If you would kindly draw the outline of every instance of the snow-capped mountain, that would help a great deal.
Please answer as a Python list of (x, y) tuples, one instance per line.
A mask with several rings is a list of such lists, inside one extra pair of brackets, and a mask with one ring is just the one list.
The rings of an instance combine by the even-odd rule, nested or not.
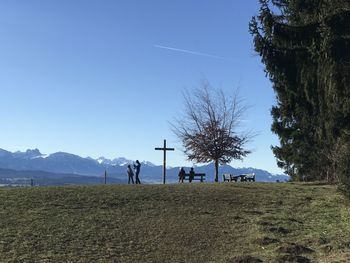
[(32, 159), (39, 158), (44, 156), (46, 155), (41, 154), (41, 153), (38, 149), (34, 149), (32, 150), (28, 149), (26, 152), (22, 152), (18, 151), (13, 153), (13, 157), (14, 156), (18, 158), (27, 159)]
[[(101, 176), (106, 171), (112, 177), (123, 181), (126, 180), (126, 166), (135, 162), (122, 157), (121, 158), (109, 159), (102, 157), (95, 159), (88, 157), (84, 158), (77, 155), (63, 152), (59, 152), (48, 155), (42, 154), (38, 149), (30, 150), (23, 152), (12, 152), (0, 149), (0, 169), (9, 169), (19, 171), (42, 171), (61, 174), (70, 174), (92, 176)], [(274, 175), (264, 170), (253, 168), (234, 168), (228, 165), (224, 165), (219, 168), (220, 174), (225, 173), (239, 174), (246, 173), (255, 173), (257, 176), (257, 181), (268, 181), (275, 182), (276, 180), (285, 181), (290, 177), (283, 175)], [(162, 172), (162, 166), (146, 161), (141, 161), (141, 179), (145, 182), (161, 182)], [(207, 174), (207, 181), (213, 181), (214, 177), (214, 166), (212, 163), (200, 166), (196, 166), (194, 171)], [(167, 167), (168, 182), (176, 182), (179, 167)], [(188, 171), (190, 167), (185, 167), (185, 170)]]
[(156, 165), (148, 161), (142, 161), (141, 164), (144, 165), (151, 167), (156, 167)]
[(124, 165), (133, 163), (133, 161), (131, 160), (129, 160), (123, 157), (112, 159), (108, 159), (104, 157), (99, 157), (99, 158), (95, 160), (100, 164), (106, 165), (117, 166), (124, 166)]
[[(124, 173), (124, 166), (128, 164), (133, 164), (133, 161), (122, 157), (113, 159), (109, 159), (102, 157), (95, 159), (88, 157), (84, 158), (73, 154), (62, 152), (58, 152), (48, 155), (42, 154), (38, 149), (30, 150), (23, 152), (18, 151), (13, 153), (2, 149), (0, 149), (0, 168), (6, 169), (36, 171), (44, 171), (56, 173), (65, 173), (87, 175), (99, 175), (103, 173), (107, 170), (113, 173)], [(151, 166), (156, 166), (149, 162), (142, 162), (146, 165)]]
[(17, 151), (12, 153), (12, 152), (1, 149), (0, 150), (0, 158), (8, 158), (12, 157), (20, 159), (33, 159), (41, 157), (45, 157), (45, 155), (41, 153), (38, 149), (32, 149), (34, 150), (28, 149), (27, 151), (23, 152)]

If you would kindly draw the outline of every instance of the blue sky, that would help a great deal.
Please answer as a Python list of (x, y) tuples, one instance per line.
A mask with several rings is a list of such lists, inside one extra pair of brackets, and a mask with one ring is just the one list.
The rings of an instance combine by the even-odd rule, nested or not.
[(0, 109), (1, 113), (0, 148), (11, 150), (25, 150), (29, 148), (38, 148), (45, 153), (64, 151), (84, 156), (113, 158), (122, 156), (132, 159), (147, 160), (157, 164), (162, 163), (162, 153), (154, 151), (154, 147), (161, 146), (163, 139), (178, 150), (168, 154), (168, 164), (172, 166), (190, 164), (179, 150), (180, 144), (171, 131), (168, 123), (183, 110), (181, 91), (198, 86), (204, 76), (213, 86), (221, 88), (229, 93), (239, 86), (241, 96), (246, 99), (250, 107), (245, 117), (244, 127), (259, 133), (248, 147), (254, 152), (242, 162), (231, 162), (234, 167), (251, 166), (274, 172), (280, 172), (269, 146), (277, 144), (277, 137), (270, 132), (271, 123), (270, 108), (275, 102), (275, 97), (259, 59), (253, 49), (252, 38), (248, 32), (248, 23), (252, 16), (257, 14), (259, 8), (257, 0), (179, 0), (175, 1), (157, 0), (142, 1), (130, 0), (0, 0)]

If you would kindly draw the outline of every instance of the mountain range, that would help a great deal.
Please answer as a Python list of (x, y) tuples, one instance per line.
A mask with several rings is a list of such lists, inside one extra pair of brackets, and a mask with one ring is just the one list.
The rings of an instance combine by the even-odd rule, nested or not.
[[(13, 179), (15, 174), (18, 177), (32, 177), (36, 174), (41, 174), (40, 180), (44, 181), (45, 176), (51, 180), (54, 178), (75, 178), (74, 182), (85, 183), (84, 181), (89, 182), (94, 182), (93, 177), (98, 181), (106, 170), (110, 183), (125, 183), (127, 179), (126, 172), (126, 168), (128, 164), (132, 164), (134, 162), (123, 157), (112, 159), (112, 160), (102, 157), (95, 159), (88, 157), (84, 158), (70, 153), (59, 152), (48, 155), (43, 154), (37, 149), (29, 149), (24, 152), (12, 152), (0, 149), (0, 178), (6, 178), (6, 174)], [(222, 165), (220, 168), (220, 174), (225, 173), (239, 174), (246, 173), (255, 173), (257, 181), (273, 182), (277, 181), (286, 181), (289, 177), (285, 175), (280, 175), (272, 174), (264, 170), (253, 168), (234, 168), (229, 165)], [(148, 183), (160, 183), (162, 178), (162, 166), (157, 165), (143, 160), (141, 168), (141, 181)], [(207, 181), (213, 181), (214, 167), (213, 163), (195, 167), (195, 172), (207, 173)], [(177, 182), (179, 167), (167, 168), (167, 182)], [(187, 172), (190, 167), (184, 167)]]

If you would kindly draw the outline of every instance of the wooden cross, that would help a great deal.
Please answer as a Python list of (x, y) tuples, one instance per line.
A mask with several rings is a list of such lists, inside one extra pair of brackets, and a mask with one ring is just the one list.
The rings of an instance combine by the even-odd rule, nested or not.
[(163, 184), (165, 184), (166, 180), (166, 151), (173, 151), (176, 149), (172, 148), (167, 148), (166, 145), (166, 140), (164, 140), (164, 144), (163, 148), (158, 147), (154, 149), (157, 150), (162, 150), (164, 154), (163, 157)]

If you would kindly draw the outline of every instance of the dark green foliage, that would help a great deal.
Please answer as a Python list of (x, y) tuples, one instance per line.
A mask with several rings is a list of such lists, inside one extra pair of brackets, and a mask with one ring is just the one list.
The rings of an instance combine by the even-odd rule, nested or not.
[(339, 152), (339, 145), (348, 145), (349, 141), (350, 117), (350, 2), (346, 0), (260, 0), (261, 9), (259, 16), (253, 18), (250, 24), (250, 31), (254, 38), (255, 49), (260, 55), (265, 66), (266, 73), (272, 82), (277, 98), (277, 105), (272, 108), (271, 112), (273, 119), (272, 131), (278, 135), (280, 140), (280, 145), (272, 147), (274, 153), (278, 160), (278, 165), (282, 168), (295, 180), (319, 180), (336, 181), (340, 178), (349, 178), (346, 161), (342, 160), (349, 154), (349, 146)]
[[(335, 160), (334, 163), (335, 168), (334, 169), (339, 177), (341, 183), (340, 186), (341, 191), (349, 198), (350, 198), (350, 146), (349, 139), (346, 140), (341, 138), (337, 144), (336, 150), (334, 153)], [(344, 141), (348, 141), (345, 144)]]

